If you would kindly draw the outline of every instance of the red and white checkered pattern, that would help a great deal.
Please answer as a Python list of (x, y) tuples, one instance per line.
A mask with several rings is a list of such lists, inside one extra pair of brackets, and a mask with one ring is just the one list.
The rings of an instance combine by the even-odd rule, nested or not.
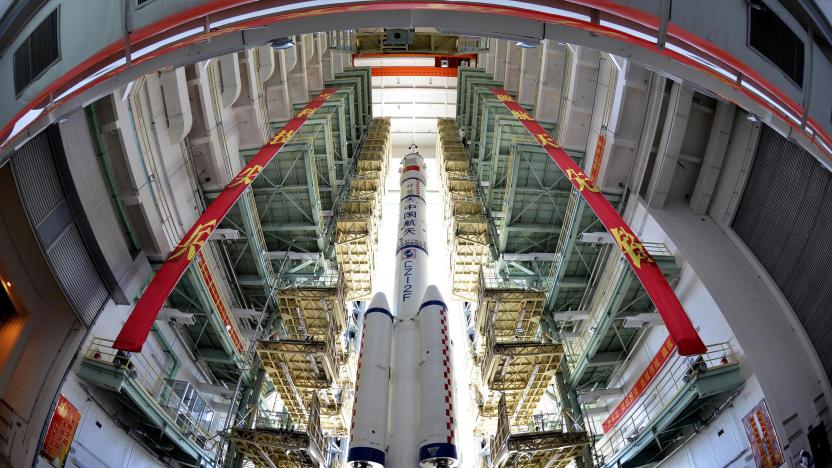
[(448, 330), (447, 317), (447, 311), (444, 307), (440, 309), (441, 336), (444, 373), (445, 405), (446, 415), (448, 419), (446, 425), (448, 430), (447, 443), (454, 443), (455, 431), (453, 404), (453, 388), (451, 364), (450, 341)]

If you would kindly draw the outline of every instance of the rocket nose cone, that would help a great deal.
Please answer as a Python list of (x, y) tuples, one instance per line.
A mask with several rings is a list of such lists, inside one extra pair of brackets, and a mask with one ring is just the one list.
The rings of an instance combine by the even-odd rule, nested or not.
[(431, 301), (437, 301), (444, 302), (440, 291), (435, 285), (431, 285), (427, 287), (422, 300), (423, 303)]
[(384, 293), (380, 292), (374, 295), (369, 305), (368, 310), (375, 308), (380, 308), (386, 310), (389, 314), (390, 308), (388, 302)]

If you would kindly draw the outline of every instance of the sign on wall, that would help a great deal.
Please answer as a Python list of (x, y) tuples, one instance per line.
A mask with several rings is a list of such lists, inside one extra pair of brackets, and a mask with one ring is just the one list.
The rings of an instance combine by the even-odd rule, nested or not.
[(597, 140), (596, 146), (591, 168), (590, 179), (593, 183), (597, 183), (597, 178), (600, 172), (606, 141), (605, 129), (602, 128)]
[(785, 462), (784, 456), (767, 408), (765, 400), (761, 400), (743, 419), (743, 424), (752, 449), (757, 467), (762, 468), (774, 468), (779, 466)]
[(64, 466), (75, 432), (79, 424), (81, 416), (80, 412), (62, 395), (61, 395), (53, 413), (41, 451), (41, 455), (47, 459), (53, 466), (60, 467)]

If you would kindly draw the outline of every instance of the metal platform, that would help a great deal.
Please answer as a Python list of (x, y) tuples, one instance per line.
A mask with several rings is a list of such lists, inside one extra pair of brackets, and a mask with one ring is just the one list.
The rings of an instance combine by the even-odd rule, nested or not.
[(157, 366), (140, 353), (120, 354), (112, 347), (112, 341), (95, 337), (84, 354), (78, 373), (81, 379), (107, 392), (112, 400), (124, 408), (117, 410), (124, 421), (139, 425), (145, 433), (151, 434), (158, 441), (168, 440), (177, 448), (168, 455), (197, 466), (215, 467), (217, 438), (211, 438), (211, 431), (199, 420), (194, 418), (185, 401), (172, 387), (173, 381), (161, 374)]
[(328, 277), (318, 285), (300, 286), (279, 289), (276, 296), (277, 310), (280, 315), (286, 339), (302, 340), (311, 337), (320, 340), (332, 334), (338, 339), (346, 327), (346, 308), (345, 301), (342, 295), (344, 280), (340, 275), (333, 275)]
[(325, 391), (337, 386), (339, 374), (339, 356), (336, 349), (331, 344), (335, 340), (329, 339), (325, 340), (296, 340), (259, 341), (256, 350), (271, 381), (283, 402), (292, 421), (296, 423), (308, 420), (311, 401), (319, 391)]
[[(601, 276), (598, 289), (600, 293), (593, 295), (593, 301), (589, 306), (589, 315), (584, 321), (581, 334), (575, 338), (566, 341), (566, 348), (569, 356), (570, 372), (570, 384), (576, 388), (590, 387), (594, 385), (606, 386), (607, 381), (626, 357), (629, 350), (643, 327), (625, 326), (625, 320), (638, 315), (646, 316), (655, 313), (653, 305), (631, 268), (618, 252), (613, 252), (609, 261)], [(671, 283), (677, 277), (680, 270), (671, 254), (663, 244), (644, 242), (646, 247)]]
[(660, 459), (660, 455), (673, 447), (682, 434), (689, 434), (693, 431), (718, 408), (730, 401), (733, 395), (744, 383), (739, 364), (728, 343), (708, 345), (706, 354), (701, 355), (703, 370), (693, 371), (687, 358), (676, 354), (662, 369), (649, 388), (627, 412), (625, 416), (612, 427), (596, 445), (601, 463), (606, 467), (635, 467), (648, 465)]
[(319, 423), (319, 407), (317, 398), (313, 398), (310, 405), (308, 422), (301, 426), (295, 425), (282, 414), (274, 415), (278, 417), (264, 417), (263, 411), (258, 414), (254, 428), (240, 427), (231, 428), (229, 438), (243, 455), (258, 468), (263, 467), (279, 468), (286, 467), (303, 467), (318, 468), (324, 466), (326, 457), (325, 441)]
[(496, 404), (499, 398), (505, 398), (510, 426), (518, 428), (526, 427), (531, 423), (533, 415), (547, 388), (551, 383), (563, 357), (563, 347), (559, 344), (528, 341), (524, 342), (516, 341), (504, 343), (494, 341), (492, 333), (486, 339), (486, 350), (481, 362), (482, 378), (487, 387), (488, 392), (483, 401), (484, 416), (496, 415)]
[(476, 315), (476, 330), (482, 337), (492, 333), (496, 342), (527, 341), (535, 339), (538, 335), (540, 318), (543, 312), (546, 300), (545, 292), (524, 281), (515, 281), (509, 278), (502, 278), (498, 275), (493, 267), (488, 266), (483, 268), (479, 276), (479, 282), (478, 309)]
[(538, 428), (543, 430), (518, 433), (510, 433), (509, 428), (508, 406), (505, 399), (501, 399), (499, 405), (499, 418), (496, 434), (491, 447), (492, 467), (554, 468), (563, 468), (573, 461), (589, 443), (587, 432), (565, 432), (560, 428)]

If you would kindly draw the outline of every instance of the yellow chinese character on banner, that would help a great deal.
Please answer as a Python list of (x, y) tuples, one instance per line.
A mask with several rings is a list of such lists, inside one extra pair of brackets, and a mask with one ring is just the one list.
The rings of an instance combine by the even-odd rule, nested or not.
[(587, 190), (591, 192), (600, 192), (600, 189), (592, 183), (590, 179), (583, 173), (579, 171), (575, 171), (574, 169), (567, 169), (566, 174), (567, 178), (575, 184), (580, 192)]
[(535, 134), (535, 137), (538, 141), (540, 145), (544, 146), (551, 146), (555, 148), (560, 148), (559, 144), (555, 141), (553, 137), (545, 133)]
[(325, 100), (334, 95), (334, 92), (324, 92), (319, 95), (320, 99)]
[(302, 110), (295, 116), (298, 118), (309, 117), (313, 115), (317, 110), (317, 108), (306, 108)]
[(294, 134), (294, 130), (289, 130), (281, 129), (278, 133), (273, 136), (269, 143), (270, 145), (274, 145), (282, 143), (286, 143)]
[(641, 268), (642, 262), (649, 263), (656, 263), (647, 251), (643, 244), (633, 235), (622, 228), (612, 228), (610, 232), (623, 253), (628, 256), (634, 267)]
[(513, 97), (507, 94), (496, 94), (496, 96), (500, 102), (512, 102), (514, 101)]
[(169, 260), (175, 259), (187, 253), (186, 259), (191, 260), (207, 240), (217, 223), (217, 220), (212, 220), (206, 223), (198, 225), (193, 231), (186, 241), (178, 246), (170, 255)]
[(525, 111), (521, 111), (513, 110), (510, 112), (519, 120), (525, 120), (529, 121), (533, 120), (532, 116)]
[(246, 168), (240, 173), (234, 179), (228, 187), (235, 187), (241, 185), (250, 185), (253, 181), (259, 174), (262, 171), (263, 167), (259, 165), (253, 165), (253, 166)]

